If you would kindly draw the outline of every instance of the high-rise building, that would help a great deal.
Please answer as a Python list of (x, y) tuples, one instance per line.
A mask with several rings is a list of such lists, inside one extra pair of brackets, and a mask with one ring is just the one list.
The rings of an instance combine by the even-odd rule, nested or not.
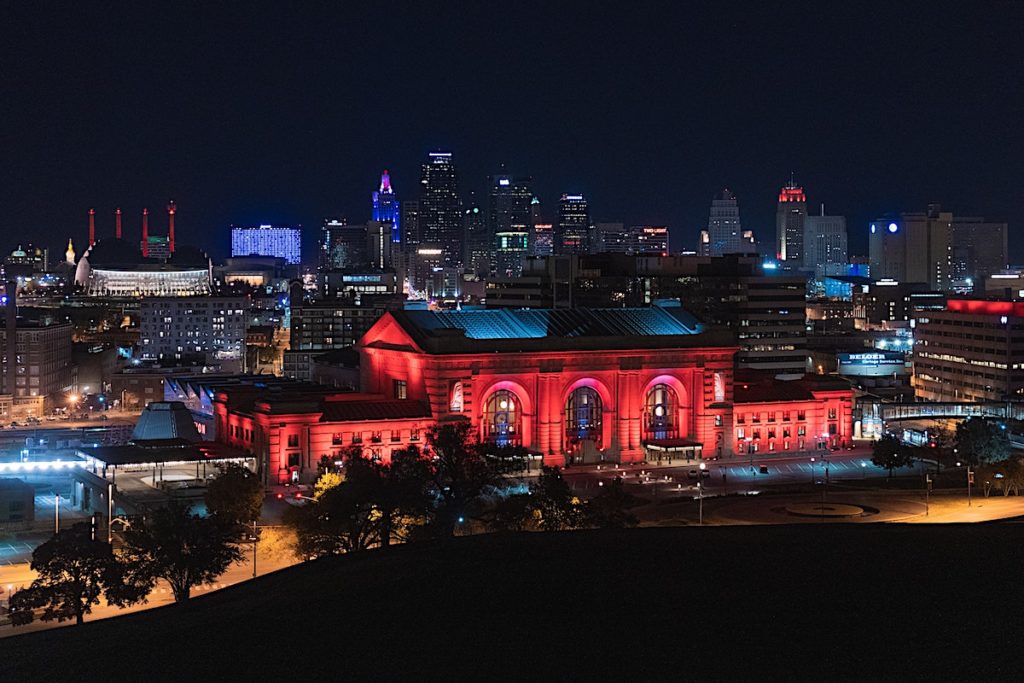
[(591, 247), (591, 233), (592, 229), (587, 202), (583, 195), (577, 195), (563, 194), (560, 199), (556, 250), (558, 254), (588, 254)]
[(991, 221), (978, 217), (966, 217), (954, 216), (952, 227), (952, 278), (955, 283), (973, 284), (983, 282), (985, 278), (1001, 271), (1007, 267), (1008, 260), (1007, 237), (1008, 223)]
[(781, 189), (778, 199), (776, 218), (777, 238), (777, 255), (780, 260), (789, 263), (795, 268), (802, 268), (804, 264), (804, 225), (807, 214), (806, 196), (802, 188), (792, 179)]
[(636, 235), (632, 229), (626, 229), (624, 222), (596, 222), (593, 227), (591, 244), (588, 252), (596, 254), (603, 253), (610, 253), (633, 254), (637, 252), (637, 242)]
[(926, 283), (931, 289), (945, 291), (952, 286), (952, 259), (953, 255), (952, 234), (953, 215), (949, 212), (943, 212), (939, 204), (931, 204), (926, 212), (904, 213), (897, 218), (883, 218), (870, 223), (869, 243), (870, 275), (875, 280), (888, 279), (905, 283)]
[(1020, 400), (1024, 393), (1024, 341), (1017, 333), (1024, 328), (1024, 302), (971, 299), (950, 299), (944, 310), (924, 312), (916, 319), (914, 353), (915, 394), (920, 401), (980, 401), (999, 402)]
[(667, 256), (670, 250), (669, 245), (669, 231), (667, 226), (658, 226), (645, 225), (641, 226), (633, 226), (630, 231), (635, 235), (636, 247), (636, 253), (641, 254), (650, 254)]
[(229, 372), (241, 372), (245, 369), (246, 333), (248, 319), (249, 299), (245, 297), (212, 297), (189, 297), (191, 298), (161, 297), (143, 298), (139, 310), (140, 352), (143, 360), (170, 360), (181, 361), (195, 358), (207, 364), (219, 364), (222, 370)]
[(805, 220), (804, 243), (804, 268), (815, 270), (815, 278), (819, 280), (827, 275), (842, 275), (848, 263), (848, 240), (845, 216), (824, 216), (824, 207), (822, 207), (822, 215), (807, 216)]
[(231, 257), (248, 256), (266, 256), (285, 259), (286, 263), (293, 264), (301, 264), (301, 228), (275, 226), (264, 224), (257, 227), (231, 227)]
[(420, 204), (418, 200), (406, 200), (401, 203), (401, 224), (402, 228), (401, 243), (401, 251), (405, 254), (415, 254), (416, 249), (420, 242)]
[(371, 220), (366, 224), (367, 247), (367, 261), (371, 270), (384, 270), (392, 267), (393, 251), (400, 245), (392, 241), (393, 235), (393, 224), (388, 221)]
[(536, 225), (545, 223), (541, 213), (541, 206), (539, 198), (535, 196), (531, 199), (530, 206), (530, 224), (529, 247), (530, 255), (537, 255), (535, 241), (537, 236)]
[(344, 218), (330, 218), (324, 220), (322, 229), (320, 269), (324, 271), (329, 270), (366, 270), (370, 265), (370, 256), (368, 250), (368, 233), (366, 224), (349, 225)]
[(495, 267), (498, 273), (516, 277), (521, 271), (523, 260), (528, 254), (532, 212), (532, 178), (503, 175), (496, 175), (488, 177), (488, 217), (489, 227), (494, 239)]
[(386, 168), (382, 174), (379, 190), (372, 193), (372, 213), (371, 220), (383, 223), (390, 223), (391, 227), (390, 240), (395, 243), (402, 242), (400, 204), (392, 188), (388, 170)]
[(469, 272), (481, 277), (487, 277), (493, 272), (494, 240), (489, 229), (486, 213), (477, 203), (474, 196), (470, 200), (469, 204), (464, 213), (465, 252), (463, 257), (466, 268)]
[(422, 167), (419, 210), (420, 230), (420, 240), (422, 244), (434, 245), (442, 250), (443, 265), (447, 267), (461, 267), (464, 235), (462, 231), (463, 219), (458, 188), (458, 177), (451, 152), (431, 152)]
[(702, 234), (699, 251), (706, 256), (720, 256), (726, 254), (741, 253), (745, 251), (742, 238), (742, 230), (737, 197), (726, 187), (712, 199), (706, 235)]
[(536, 222), (533, 226), (533, 256), (551, 256), (554, 252), (554, 226), (550, 223)]

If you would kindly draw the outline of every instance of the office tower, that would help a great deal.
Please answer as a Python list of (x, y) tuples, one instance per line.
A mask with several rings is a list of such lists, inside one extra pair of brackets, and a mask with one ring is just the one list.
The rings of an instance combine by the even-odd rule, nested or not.
[(802, 188), (797, 185), (792, 178), (781, 190), (778, 199), (776, 218), (777, 238), (777, 254), (779, 259), (790, 264), (795, 268), (801, 268), (804, 264), (804, 225), (807, 214), (806, 197)]
[(457, 267), (461, 265), (463, 245), (463, 219), (458, 189), (458, 178), (451, 152), (431, 152), (422, 167), (419, 213), (420, 229), (420, 242), (442, 250), (443, 265), (447, 267)]
[(1017, 301), (998, 301), (974, 299), (950, 299), (942, 311), (931, 310), (916, 320), (914, 352), (915, 395), (921, 401), (983, 401), (992, 402), (1019, 401), (1024, 394), (1024, 341), (1015, 331), (1024, 327), (1024, 303)]
[(256, 227), (231, 227), (231, 257), (246, 256), (266, 256), (282, 258), (289, 264), (299, 264), (301, 260), (301, 229), (297, 228), (277, 226), (267, 224)]
[(631, 254), (636, 253), (637, 246), (636, 235), (621, 222), (596, 222), (593, 227), (591, 243), (587, 253), (614, 253)]
[(531, 200), (530, 205), (530, 220), (529, 251), (530, 255), (537, 255), (535, 243), (536, 237), (536, 225), (545, 223), (542, 217), (541, 210), (541, 205), (538, 197), (534, 196)]
[(382, 173), (379, 190), (372, 193), (372, 211), (371, 220), (383, 223), (390, 223), (391, 227), (390, 240), (395, 243), (402, 242), (400, 204), (392, 188), (388, 170), (386, 168)]
[(745, 251), (742, 238), (742, 230), (737, 197), (726, 187), (712, 199), (706, 234), (702, 231), (699, 250), (702, 255), (711, 256), (720, 256), (726, 254), (741, 253)]
[(562, 194), (559, 205), (559, 212), (556, 252), (560, 254), (588, 254), (591, 247), (591, 226), (587, 200), (581, 195)]
[(420, 241), (420, 208), (419, 200), (406, 200), (401, 202), (401, 218), (400, 222), (402, 231), (400, 248), (403, 253), (410, 254), (414, 254), (417, 246)]
[(974, 282), (981, 283), (985, 278), (1006, 268), (1008, 262), (1007, 239), (1007, 223), (989, 221), (981, 217), (966, 217), (954, 216), (952, 227), (952, 281), (973, 286)]
[(631, 231), (635, 237), (636, 249), (635, 253), (640, 254), (650, 254), (667, 256), (669, 252), (669, 232), (667, 226), (656, 226), (644, 225), (642, 226), (632, 226)]
[(371, 270), (383, 270), (391, 267), (393, 259), (393, 249), (399, 247), (398, 243), (393, 242), (393, 224), (389, 221), (383, 221), (371, 220), (366, 224), (367, 246), (367, 261)]
[(532, 178), (503, 175), (497, 175), (488, 177), (488, 224), (494, 240), (495, 257), (494, 261), (496, 270), (499, 274), (518, 275), (522, 269), (522, 261), (528, 254), (532, 212)]
[(554, 252), (554, 226), (550, 223), (536, 222), (533, 226), (533, 256), (551, 256)]
[(349, 225), (344, 218), (325, 219), (322, 229), (320, 270), (366, 270), (370, 264), (370, 256), (368, 250), (368, 233), (366, 224), (354, 225)]
[(807, 216), (805, 220), (804, 243), (804, 268), (815, 271), (815, 278), (819, 280), (828, 275), (843, 275), (848, 262), (848, 240), (845, 216), (825, 216), (823, 206), (821, 215)]
[(493, 259), (495, 247), (493, 237), (489, 229), (486, 214), (477, 203), (475, 196), (471, 195), (468, 208), (464, 212), (465, 251), (463, 257), (466, 268), (469, 272), (484, 278), (490, 276), (493, 270)]
[(926, 212), (904, 213), (897, 218), (882, 218), (871, 223), (869, 229), (869, 252), (871, 277), (876, 280), (887, 279), (907, 283), (925, 283), (933, 290), (948, 290), (952, 284), (952, 225), (954, 220), (951, 212), (943, 212), (939, 204), (930, 204)]

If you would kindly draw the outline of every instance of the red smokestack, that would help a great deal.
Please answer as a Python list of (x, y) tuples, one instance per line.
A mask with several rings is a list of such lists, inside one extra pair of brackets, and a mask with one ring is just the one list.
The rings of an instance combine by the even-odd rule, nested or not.
[(169, 250), (172, 255), (175, 249), (175, 239), (174, 218), (176, 210), (173, 200), (168, 204), (169, 224), (169, 231), (168, 235), (169, 241)]
[(91, 208), (89, 211), (89, 246), (95, 245), (95, 222), (94, 224), (95, 209)]
[(143, 208), (142, 225), (142, 257), (148, 257), (148, 208)]
[(120, 208), (117, 208), (115, 213), (116, 219), (116, 230), (115, 235), (117, 239), (122, 239), (122, 213)]

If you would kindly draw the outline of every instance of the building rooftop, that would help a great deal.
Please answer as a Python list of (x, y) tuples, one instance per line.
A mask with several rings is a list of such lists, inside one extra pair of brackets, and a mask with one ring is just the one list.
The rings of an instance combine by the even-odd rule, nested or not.
[(424, 402), (410, 399), (379, 399), (363, 401), (325, 401), (323, 408), (324, 412), (319, 421), (326, 422), (371, 421), (377, 420), (431, 418), (431, 412), (428, 405)]
[(802, 379), (785, 381), (776, 379), (772, 373), (749, 373), (737, 373), (734, 383), (733, 391), (735, 404), (748, 403), (762, 403), (813, 400), (815, 392), (838, 391), (851, 391), (850, 383), (846, 380), (816, 375), (807, 375)]
[[(707, 329), (683, 308), (651, 306), (642, 308), (507, 309), (447, 311), (403, 310), (389, 312), (394, 319), (425, 352), (438, 354), (501, 351), (535, 351), (734, 346), (734, 339), (728, 331)], [(364, 343), (378, 342), (364, 338)]]
[(179, 439), (163, 439), (150, 442), (111, 446), (83, 447), (79, 449), (80, 454), (109, 466), (130, 465), (144, 465), (161, 463), (188, 462), (216, 462), (243, 461), (251, 456), (242, 450), (216, 442), (205, 441), (194, 443)]

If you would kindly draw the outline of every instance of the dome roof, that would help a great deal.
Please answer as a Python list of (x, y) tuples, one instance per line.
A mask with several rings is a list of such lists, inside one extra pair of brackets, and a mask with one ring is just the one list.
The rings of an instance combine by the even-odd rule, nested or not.
[(183, 245), (177, 247), (168, 261), (168, 264), (180, 267), (203, 268), (209, 267), (209, 258), (206, 253), (197, 248), (191, 246)]
[(103, 238), (90, 247), (85, 255), (88, 259), (92, 267), (117, 266), (124, 266), (147, 263), (156, 263), (152, 260), (142, 258), (140, 247), (123, 239), (113, 238)]

